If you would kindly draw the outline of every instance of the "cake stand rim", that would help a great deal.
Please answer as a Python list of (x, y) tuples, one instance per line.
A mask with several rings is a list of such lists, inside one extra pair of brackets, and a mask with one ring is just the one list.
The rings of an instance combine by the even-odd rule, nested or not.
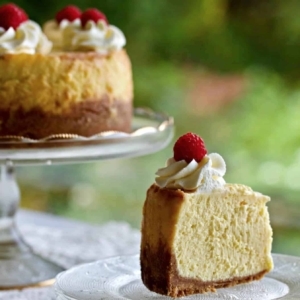
[[(167, 146), (170, 142), (174, 135), (174, 118), (162, 112), (157, 112), (148, 108), (138, 107), (134, 108), (132, 132), (127, 134), (123, 132), (109, 131), (105, 132), (89, 137), (76, 136), (75, 138), (63, 137), (60, 139), (53, 139), (53, 136), (47, 137), (40, 140), (34, 140), (26, 138), (18, 141), (14, 140), (7, 140), (7, 137), (0, 137), (0, 165), (14, 165), (18, 166), (25, 165), (47, 165), (55, 163), (61, 164), (66, 163), (74, 163), (125, 157), (136, 157), (156, 152)], [(117, 147), (128, 147), (127, 151), (118, 151)], [(97, 149), (101, 153), (97, 155)], [(19, 138), (23, 137), (13, 137), (13, 139)], [(114, 152), (110, 152), (113, 148)]]

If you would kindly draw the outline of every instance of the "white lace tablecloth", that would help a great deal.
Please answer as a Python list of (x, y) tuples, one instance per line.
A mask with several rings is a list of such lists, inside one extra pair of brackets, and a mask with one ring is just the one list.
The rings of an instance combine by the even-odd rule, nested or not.
[[(101, 226), (77, 225), (76, 228), (68, 227), (64, 227), (64, 229), (52, 227), (39, 227), (35, 225), (29, 224), (18, 227), (26, 238), (26, 240), (33, 248), (37, 252), (64, 267), (69, 268), (77, 264), (94, 261), (106, 257), (120, 255), (127, 255), (139, 253), (140, 234), (138, 230), (131, 228), (127, 223), (111, 222)], [(18, 291), (4, 291), (0, 292), (0, 300), (55, 300), (56, 298), (52, 287), (46, 287), (44, 288), (31, 288)]]

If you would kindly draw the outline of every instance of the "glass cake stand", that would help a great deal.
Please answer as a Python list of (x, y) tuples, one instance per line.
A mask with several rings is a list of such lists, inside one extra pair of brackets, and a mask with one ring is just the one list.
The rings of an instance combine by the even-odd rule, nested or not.
[(18, 186), (15, 180), (14, 171), (15, 166), (41, 164), (45, 165), (84, 162), (116, 158), (135, 157), (156, 152), (167, 146), (173, 137), (174, 127), (173, 119), (163, 114), (157, 113), (147, 109), (137, 108), (134, 112), (132, 130), (129, 134), (115, 131), (105, 132), (88, 138), (75, 135), (65, 134), (55, 135), (39, 140), (34, 140), (17, 136), (10, 136), (0, 137), (0, 163), (1, 167), (0, 186), (0, 289), (13, 289), (34, 286), (41, 286), (51, 284), (56, 275), (64, 269), (36, 254), (23, 240), (15, 225), (15, 215), (19, 206), (20, 194)]

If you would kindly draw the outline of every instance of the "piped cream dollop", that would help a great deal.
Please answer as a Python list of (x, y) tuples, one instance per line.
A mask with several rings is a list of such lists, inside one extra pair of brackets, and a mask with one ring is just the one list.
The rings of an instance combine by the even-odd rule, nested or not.
[(44, 54), (48, 54), (51, 50), (52, 44), (43, 33), (40, 26), (33, 21), (29, 20), (20, 25), (15, 31), (11, 26), (6, 32), (3, 28), (0, 28), (0, 55), (9, 54), (17, 54), (21, 53), (34, 54), (39, 53)]
[(186, 191), (209, 192), (215, 189), (223, 187), (226, 182), (223, 178), (226, 172), (226, 164), (222, 156), (216, 153), (212, 153), (205, 156), (199, 163), (193, 160), (188, 164), (185, 160), (175, 161), (174, 158), (170, 158), (167, 162), (166, 167), (159, 169), (156, 173), (157, 176), (155, 180), (158, 186), (162, 188), (166, 187), (173, 189), (182, 189)]
[(99, 53), (106, 54), (110, 52), (110, 51), (122, 49), (126, 43), (126, 39), (122, 31), (118, 28), (112, 25), (108, 25), (103, 21), (99, 20), (96, 24), (94, 21), (88, 21), (83, 29), (80, 24), (74, 22), (70, 23), (63, 27), (62, 35), (62, 39), (63, 49), (67, 51), (94, 51)]
[(80, 26), (81, 22), (79, 18), (72, 21), (70, 21), (66, 19), (62, 20), (59, 24), (56, 20), (50, 20), (46, 22), (43, 26), (43, 31), (44, 33), (47, 37), (53, 44), (53, 49), (51, 50), (55, 50), (59, 51), (62, 50), (63, 44), (63, 37), (62, 33), (65, 27), (68, 26), (73, 23), (78, 26)]

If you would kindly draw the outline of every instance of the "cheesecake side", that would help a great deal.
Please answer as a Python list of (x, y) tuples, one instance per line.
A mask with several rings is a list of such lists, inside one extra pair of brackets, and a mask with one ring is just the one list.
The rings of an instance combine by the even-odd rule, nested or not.
[(143, 213), (141, 255), (142, 280), (149, 289), (161, 294), (176, 297), (197, 293), (213, 291), (217, 288), (226, 287), (259, 279), (272, 269), (273, 265), (270, 253), (272, 240), (272, 232), (269, 222), (269, 216), (265, 204), (269, 198), (253, 191), (249, 188), (241, 185), (225, 185), (223, 191), (217, 191), (207, 194), (186, 193), (180, 190), (161, 188), (154, 184), (148, 190)]
[(130, 132), (131, 128), (133, 93), (132, 73), (130, 60), (125, 50), (119, 50), (106, 55), (100, 54), (95, 52), (87, 53), (74, 52), (70, 53), (52, 53), (48, 55), (37, 54), (33, 55), (23, 54), (13, 55), (7, 54), (0, 57), (0, 135), (22, 135), (33, 138), (42, 138), (50, 134), (65, 133), (70, 133), (88, 136), (96, 134), (102, 131), (111, 130)]

